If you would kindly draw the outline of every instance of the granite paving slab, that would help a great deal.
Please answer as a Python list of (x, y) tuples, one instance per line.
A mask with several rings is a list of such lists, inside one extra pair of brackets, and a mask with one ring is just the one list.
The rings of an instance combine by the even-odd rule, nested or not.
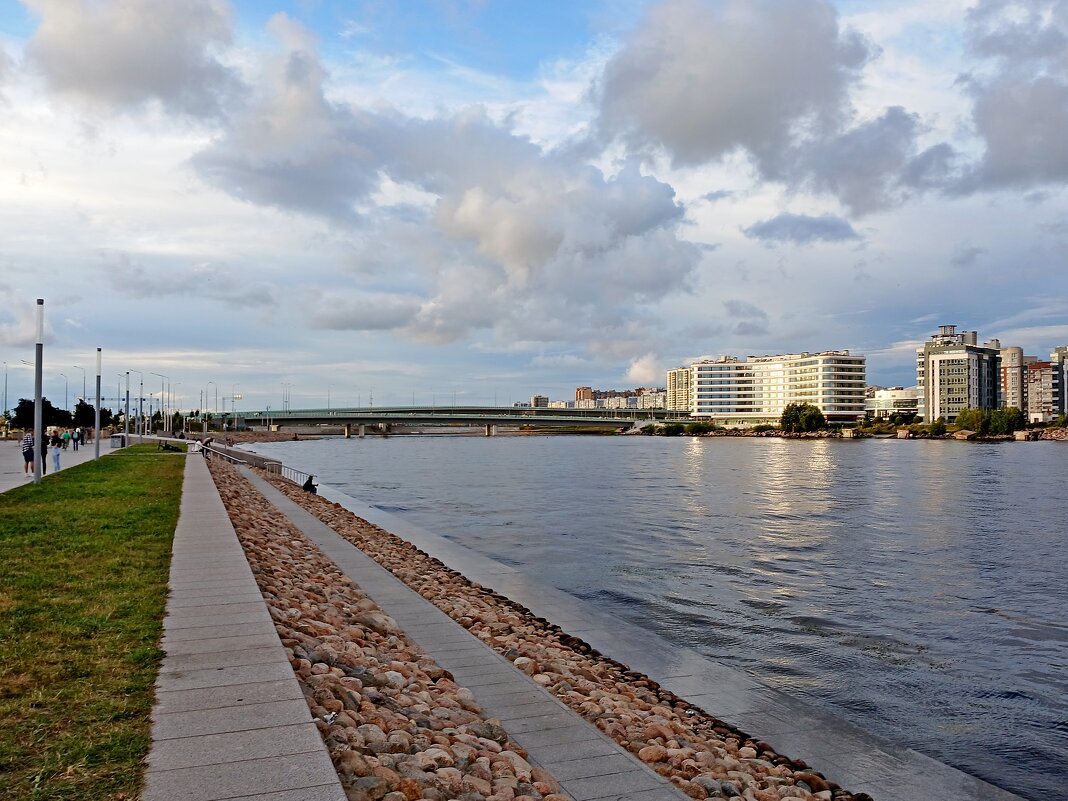
[(166, 653), (156, 685), (156, 701), (152, 715), (152, 744), (148, 758), (142, 801), (217, 801), (240, 798), (244, 801), (344, 801), (345, 795), (286, 656), (233, 528), (203, 459), (193, 454), (186, 459), (181, 506), (172, 554), (171, 589), (161, 646)]

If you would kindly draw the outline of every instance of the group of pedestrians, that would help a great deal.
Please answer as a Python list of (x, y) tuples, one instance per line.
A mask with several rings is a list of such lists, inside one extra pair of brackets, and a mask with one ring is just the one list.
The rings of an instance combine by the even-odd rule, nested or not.
[[(50, 448), (52, 456), (52, 468), (54, 472), (61, 470), (60, 459), (62, 451), (72, 447), (75, 452), (81, 445), (92, 441), (93, 437), (91, 430), (83, 428), (66, 429), (62, 430), (56, 428), (42, 438), (40, 445), (41, 469), (42, 475), (47, 473), (47, 457)], [(24, 460), (24, 475), (33, 476), (36, 454), (34, 432), (26, 431), (21, 444)]]

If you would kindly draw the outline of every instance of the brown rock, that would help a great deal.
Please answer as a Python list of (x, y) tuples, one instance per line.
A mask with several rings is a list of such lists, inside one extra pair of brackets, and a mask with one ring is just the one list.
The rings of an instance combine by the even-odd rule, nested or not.
[(639, 759), (647, 764), (661, 762), (667, 759), (668, 753), (666, 748), (658, 745), (650, 745), (640, 749), (638, 753)]

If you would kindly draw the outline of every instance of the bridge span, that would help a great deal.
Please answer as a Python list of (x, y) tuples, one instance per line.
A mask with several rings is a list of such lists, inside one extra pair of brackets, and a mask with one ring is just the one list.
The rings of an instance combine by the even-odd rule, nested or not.
[(283, 431), (288, 428), (326, 427), (341, 428), (347, 437), (356, 431), (362, 436), (370, 426), (383, 433), (396, 432), (417, 427), (467, 428), (483, 427), (488, 436), (500, 428), (533, 430), (542, 429), (609, 430), (619, 431), (650, 423), (671, 420), (689, 420), (689, 413), (656, 409), (556, 409), (521, 407), (439, 407), (401, 407), (317, 409), (274, 411), (269, 409), (243, 412), (238, 415), (244, 425)]

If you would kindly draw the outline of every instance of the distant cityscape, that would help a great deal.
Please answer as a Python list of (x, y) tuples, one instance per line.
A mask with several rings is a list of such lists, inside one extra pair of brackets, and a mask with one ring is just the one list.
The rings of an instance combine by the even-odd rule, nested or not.
[(778, 422), (787, 404), (808, 403), (818, 407), (830, 424), (852, 424), (866, 417), (953, 422), (964, 409), (1018, 408), (1030, 423), (1049, 423), (1068, 412), (1068, 345), (1054, 347), (1047, 361), (1024, 353), (1020, 346), (1004, 346), (996, 338), (979, 345), (977, 331), (957, 331), (956, 325), (942, 325), (916, 353), (916, 385), (911, 387), (867, 385), (865, 357), (840, 350), (746, 357), (723, 356), (702, 359), (667, 371), (665, 387), (643, 387), (625, 390), (601, 390), (586, 386), (576, 388), (574, 400), (553, 400), (539, 393), (517, 406), (551, 408), (661, 409), (689, 412), (691, 416), (732, 429)]

